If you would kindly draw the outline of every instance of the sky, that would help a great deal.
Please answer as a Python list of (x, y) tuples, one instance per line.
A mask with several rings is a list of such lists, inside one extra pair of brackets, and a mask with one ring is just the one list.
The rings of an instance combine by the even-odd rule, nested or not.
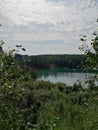
[(96, 29), (97, 25), (96, 20), (98, 17), (98, 0), (0, 0), (0, 24), (2, 25), (0, 28), (0, 40), (2, 40), (5, 42), (4, 49), (6, 49), (11, 48), (9, 49), (15, 48), (15, 44), (22, 45), (26, 50), (26, 52), (21, 52), (19, 53), (31, 55), (48, 54), (78, 54), (82, 52), (78, 49), (81, 45), (80, 36), (78, 35), (82, 34), (87, 35), (90, 40), (92, 32)]

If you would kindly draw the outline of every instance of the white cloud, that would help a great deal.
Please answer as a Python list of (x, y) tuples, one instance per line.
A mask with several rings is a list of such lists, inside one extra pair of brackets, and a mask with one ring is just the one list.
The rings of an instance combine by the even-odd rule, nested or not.
[[(7, 40), (22, 41), (30, 41), (37, 40), (41, 41), (46, 40), (53, 40), (57, 39), (62, 40), (65, 42), (65, 46), (72, 43), (76, 46), (75, 42), (79, 39), (78, 35), (82, 33), (86, 33), (88, 34), (92, 32), (95, 28), (96, 26), (95, 22), (97, 18), (98, 14), (98, 1), (96, 0), (69, 0), (20, 0), (0, 0), (0, 21), (3, 26), (0, 30), (0, 38), (1, 38), (7, 41)], [(78, 42), (77, 45), (78, 47)]]
[(50, 22), (54, 23), (58, 21), (59, 22), (62, 17), (62, 15), (61, 15), (64, 10), (64, 9), (65, 8), (60, 5), (56, 6), (46, 2), (45, 0), (21, 0), (19, 3), (19, 0), (8, 0), (10, 1), (5, 0), (5, 2), (2, 2), (1, 7), (2, 5), (1, 9), (2, 7), (2, 11), (5, 15), (5, 12), (7, 16), (11, 21), (12, 22), (16, 24), (24, 24), (24, 25), (29, 23), (32, 22), (43, 23)]

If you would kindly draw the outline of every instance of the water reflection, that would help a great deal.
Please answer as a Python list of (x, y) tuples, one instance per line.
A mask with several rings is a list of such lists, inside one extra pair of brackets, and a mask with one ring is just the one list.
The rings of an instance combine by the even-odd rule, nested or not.
[(89, 73), (91, 74), (86, 73), (72, 72), (51, 72), (47, 71), (49, 72), (42, 72), (40, 77), (37, 79), (40, 80), (51, 81), (53, 83), (62, 82), (70, 86), (74, 85), (73, 84), (77, 82), (77, 80), (84, 81), (86, 79), (86, 75), (90, 75), (91, 76), (95, 74)]

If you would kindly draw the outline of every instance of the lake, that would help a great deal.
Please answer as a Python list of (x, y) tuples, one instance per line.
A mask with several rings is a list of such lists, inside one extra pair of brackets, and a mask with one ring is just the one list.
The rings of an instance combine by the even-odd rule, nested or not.
[(86, 76), (90, 75), (91, 76), (95, 74), (93, 73), (88, 73), (73, 71), (68, 71), (61, 69), (63, 70), (59, 70), (55, 69), (57, 70), (48, 70), (40, 71), (39, 74), (38, 80), (42, 80), (49, 81), (53, 83), (61, 82), (66, 84), (66, 85), (71, 86), (75, 83), (78, 81), (76, 80), (85, 81), (86, 77)]

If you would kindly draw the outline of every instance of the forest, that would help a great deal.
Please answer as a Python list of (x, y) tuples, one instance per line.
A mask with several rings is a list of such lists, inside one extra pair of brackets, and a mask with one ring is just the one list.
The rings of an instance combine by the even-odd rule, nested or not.
[(67, 55), (69, 54), (61, 55), (41, 55), (33, 56), (35, 55), (31, 56), (25, 55), (16, 54), (15, 57), (17, 60), (18, 58), (18, 62), (19, 60), (21, 64), (26, 66), (28, 70), (31, 69), (31, 70), (36, 69), (51, 69), (62, 68), (77, 69), (81, 69), (81, 67), (83, 67), (85, 65), (87, 57), (86, 55), (78, 55), (80, 54), (74, 55), (76, 54), (72, 55)]

